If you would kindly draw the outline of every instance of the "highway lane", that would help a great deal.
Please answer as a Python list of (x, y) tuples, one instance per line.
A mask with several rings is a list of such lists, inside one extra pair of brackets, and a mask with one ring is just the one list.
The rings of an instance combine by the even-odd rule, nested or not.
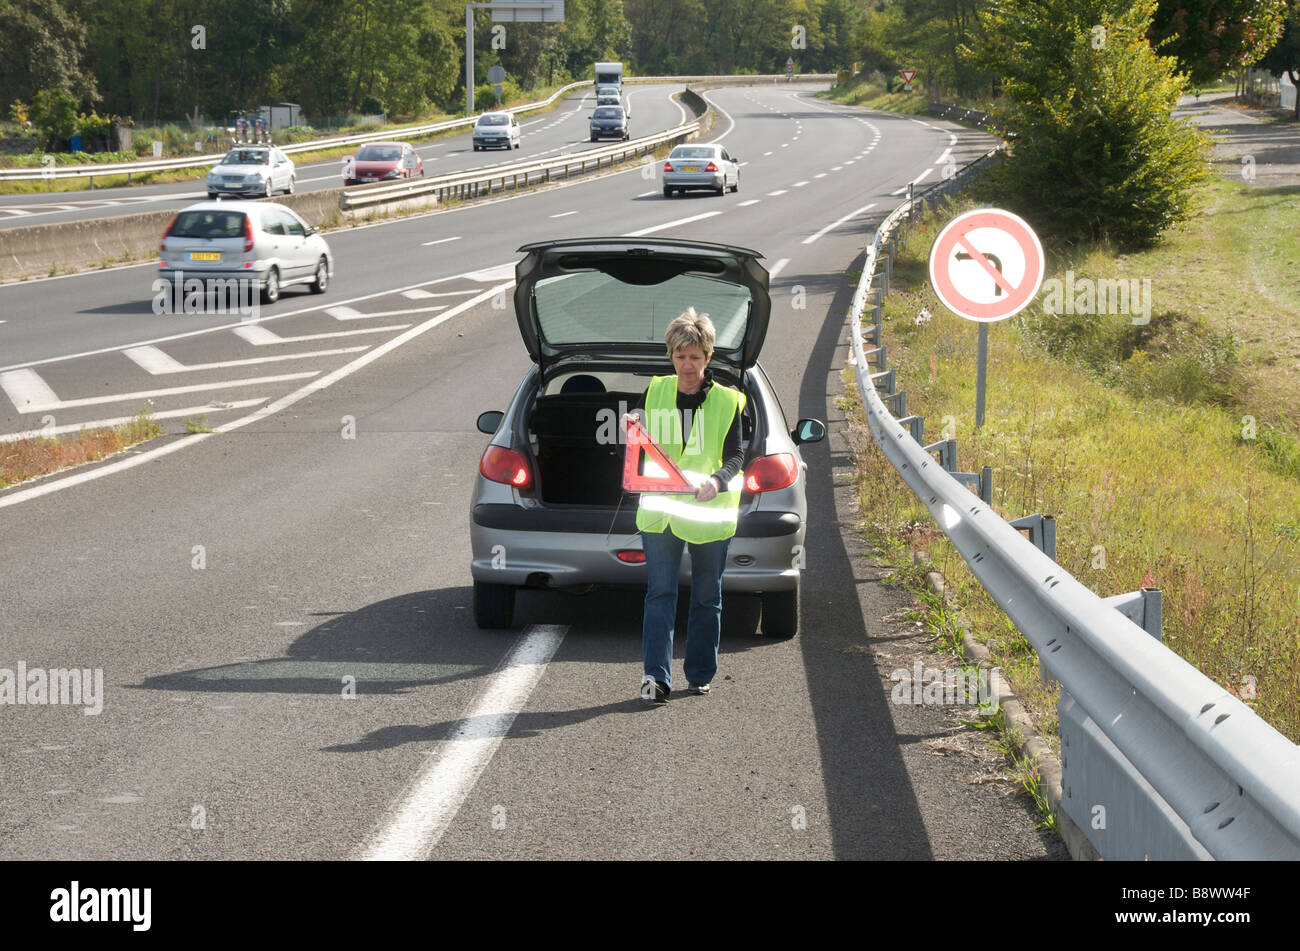
[[(58, 707), (27, 707), (11, 718), (0, 774), (23, 779), (0, 787), (0, 853), (8, 857), (347, 857), (366, 848), (395, 802), (471, 705), (516, 635), (475, 631), (470, 617), (466, 509), (483, 437), (472, 428), (478, 411), (502, 407), (528, 365), (510, 312), (485, 300), (286, 411), (126, 472), (4, 509), (0, 574), (5, 580), (4, 656), (35, 665), (104, 667), (108, 689), (100, 717)], [(854, 548), (843, 444), (809, 447), (811, 522), (802, 634), (791, 642), (766, 642), (746, 629), (746, 605), (730, 605), (718, 691), (648, 711), (633, 697), (639, 677), (639, 620), (623, 595), (521, 595), (518, 622), (568, 627), (554, 658), (431, 856), (436, 857), (1019, 857), (1051, 855), (1022, 804), (969, 777), (972, 761), (928, 755), (922, 741), (943, 736), (959, 711), (894, 706), (865, 646), (870, 635), (895, 638), (901, 597), (871, 581), (876, 573)], [(867, 116), (881, 137), (855, 113), (761, 89), (712, 94), (736, 121), (717, 130), (747, 164), (739, 195), (666, 200), (635, 170), (569, 188), (371, 229), (345, 242), (347, 292), (385, 289), (509, 260), (526, 239), (645, 230), (760, 246), (775, 270), (773, 323), (762, 358), (789, 415), (835, 416), (843, 354), (841, 320), (869, 228), (889, 207), (888, 192), (941, 157), (949, 134), (893, 117)], [(231, 333), (192, 337), (185, 363), (226, 355)], [(334, 318), (306, 314), (266, 323), (278, 333), (327, 326)], [(127, 271), (95, 276), (84, 291), (111, 301)], [(431, 253), (422, 241), (460, 231), (462, 238)], [(344, 418), (355, 418), (357, 439), (340, 437)], [(345, 698), (346, 678), (355, 677), (357, 699)]]
[[(599, 147), (589, 141), (587, 120), (595, 106), (594, 93), (589, 89), (576, 91), (558, 102), (554, 110), (521, 119), (521, 149), (474, 152), (470, 132), (414, 143), (424, 161), (426, 177), (536, 159)], [(126, 186), (50, 193), (0, 194), (0, 229), (105, 217), (179, 207), (208, 197), (202, 180), (196, 180), (160, 185)], [(671, 97), (683, 88), (675, 83), (629, 86), (632, 135), (637, 136), (672, 127), (688, 119), (689, 111)], [(341, 187), (343, 158), (298, 166), (296, 170), (296, 190), (302, 192)]]

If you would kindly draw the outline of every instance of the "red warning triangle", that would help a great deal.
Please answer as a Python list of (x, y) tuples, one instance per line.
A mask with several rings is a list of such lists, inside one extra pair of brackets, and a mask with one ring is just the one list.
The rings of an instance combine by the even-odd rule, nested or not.
[[(678, 467), (649, 436), (636, 417), (630, 415), (626, 418), (627, 428), (627, 438), (623, 476), (623, 490), (630, 492), (695, 492), (695, 487), (688, 482)], [(642, 472), (640, 462), (642, 452), (645, 453), (646, 463)]]

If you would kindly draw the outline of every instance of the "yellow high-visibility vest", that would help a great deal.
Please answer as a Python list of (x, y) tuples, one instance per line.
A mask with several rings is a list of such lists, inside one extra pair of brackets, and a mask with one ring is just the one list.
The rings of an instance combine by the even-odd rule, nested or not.
[[(652, 438), (692, 483), (700, 484), (721, 467), (725, 439), (732, 422), (744, 409), (746, 397), (737, 390), (714, 382), (698, 410), (691, 414), (691, 431), (683, 439), (681, 415), (676, 408), (677, 376), (672, 375), (652, 378), (645, 399), (646, 428)], [(698, 544), (723, 540), (735, 535), (744, 473), (740, 472), (709, 502), (699, 502), (689, 493), (641, 493), (637, 516), (637, 528), (643, 532), (662, 533), (668, 527), (679, 539)]]

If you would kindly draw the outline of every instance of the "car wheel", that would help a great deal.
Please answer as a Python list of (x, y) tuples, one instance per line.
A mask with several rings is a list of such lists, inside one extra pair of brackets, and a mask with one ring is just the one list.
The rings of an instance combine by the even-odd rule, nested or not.
[(727, 188), (724, 178), (724, 185), (715, 189), (715, 193), (719, 196), (723, 196), (726, 192)]
[(478, 144), (474, 144), (473, 146), (473, 150), (474, 152), (478, 152), (480, 150), (480, 146)]
[(220, 193), (216, 192), (211, 192), (211, 190), (208, 194), (208, 200), (218, 200)]
[(790, 638), (798, 632), (798, 588), (790, 591), (767, 592), (762, 595), (762, 610), (761, 627), (763, 635), (775, 638)]
[(521, 143), (517, 141), (514, 145), (514, 150), (519, 150), (521, 147)]
[(663, 188), (663, 193), (665, 198), (671, 198), (675, 190), (671, 187), (666, 185)]
[(325, 257), (321, 257), (318, 263), (315, 274), (315, 280), (310, 286), (313, 293), (321, 294), (325, 292), (327, 288), (329, 279), (328, 268), (328, 263)]
[(513, 613), (516, 587), (508, 585), (475, 581), (473, 601), (475, 622), (480, 629), (498, 629), (511, 627), (513, 622)]
[(731, 189), (733, 193), (738, 193), (739, 189), (739, 176), (738, 173), (736, 179)]
[(597, 136), (593, 135), (592, 135), (590, 139), (590, 141), (594, 143), (595, 142), (597, 141)]
[(262, 299), (263, 303), (271, 304), (276, 302), (279, 298), (280, 294), (280, 281), (277, 267), (272, 267), (267, 274), (265, 286), (262, 290)]
[(293, 194), (295, 190), (295, 176), (290, 176), (287, 187), (285, 193), (289, 195)]

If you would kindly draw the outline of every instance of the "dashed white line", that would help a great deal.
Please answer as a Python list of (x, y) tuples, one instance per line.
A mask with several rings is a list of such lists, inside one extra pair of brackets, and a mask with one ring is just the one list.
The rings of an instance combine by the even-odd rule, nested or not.
[(760, 202), (760, 199), (750, 199), (738, 203), (737, 207), (746, 207)]
[(830, 231), (854, 217), (865, 212), (874, 207), (875, 203), (871, 203), (847, 214), (839, 219), (826, 226), (814, 234), (803, 240), (802, 244), (812, 244)]
[(795, 182), (792, 187), (797, 187), (795, 188), (806, 186), (809, 182), (806, 180), (803, 181)]
[(763, 156), (766, 157), (770, 156), (774, 153), (772, 151), (768, 151), (763, 153)]
[(575, 215), (579, 212), (575, 211), (571, 211), (560, 213), (550, 215), (549, 217), (553, 219), (566, 217), (568, 216)]
[(823, 172), (824, 173), (817, 173), (814, 177), (814, 179), (819, 179), (823, 177), (826, 177), (827, 173)]
[(431, 246), (461, 240), (461, 236), (454, 236), (422, 243), (421, 246)]
[(668, 222), (636, 231), (627, 233), (625, 237), (638, 237), (705, 219), (721, 214), (721, 211), (713, 211), (689, 217)]
[(360, 853), (363, 860), (417, 860), (426, 858), (442, 837), (526, 704), (567, 632), (567, 626), (539, 625), (530, 627), (494, 672), (484, 690), (440, 746), (437, 756), (413, 779), (379, 831)]
[(775, 279), (781, 272), (789, 262), (790, 258), (784, 258), (777, 260), (769, 270), (769, 280)]
[(776, 197), (787, 193), (788, 190), (780, 189), (767, 193), (769, 197)]

